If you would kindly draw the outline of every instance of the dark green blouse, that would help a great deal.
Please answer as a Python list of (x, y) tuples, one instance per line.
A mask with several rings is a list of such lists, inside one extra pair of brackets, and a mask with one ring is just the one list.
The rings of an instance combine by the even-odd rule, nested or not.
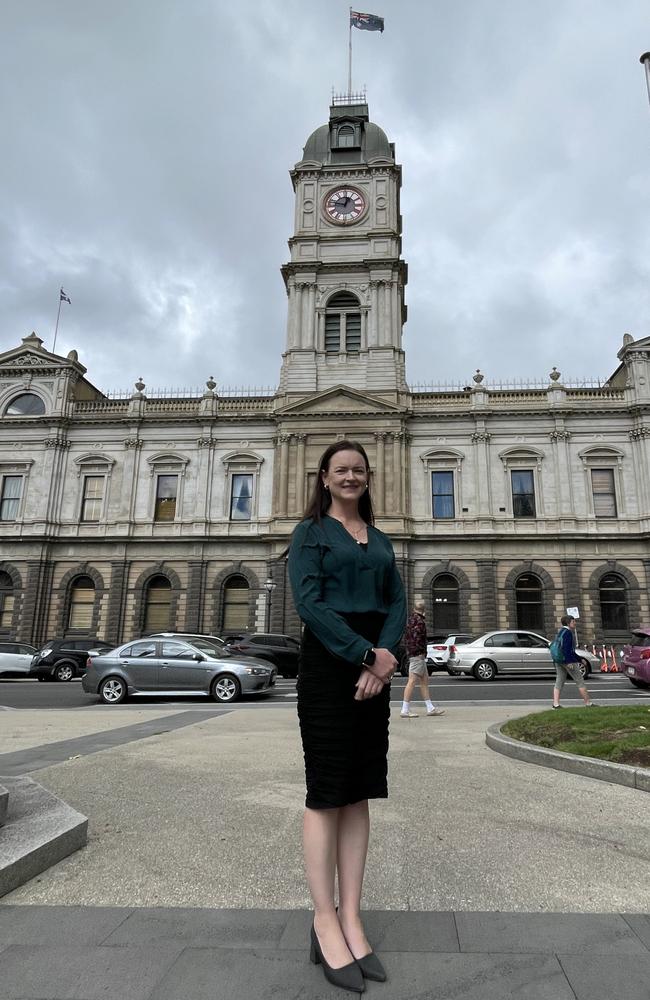
[(368, 546), (362, 548), (337, 519), (325, 515), (319, 524), (310, 518), (302, 522), (294, 529), (289, 554), (289, 573), (296, 608), (302, 620), (333, 654), (353, 663), (360, 663), (370, 646), (368, 641), (353, 631), (342, 616), (349, 612), (378, 612), (387, 615), (376, 647), (390, 649), (394, 654), (404, 632), (406, 617), (406, 601), (402, 581), (396, 566), (394, 552), (389, 538), (373, 526), (368, 526)]

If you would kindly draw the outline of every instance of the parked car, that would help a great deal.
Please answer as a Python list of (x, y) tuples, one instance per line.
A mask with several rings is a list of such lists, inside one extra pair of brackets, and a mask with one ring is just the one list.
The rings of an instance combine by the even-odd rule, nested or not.
[(80, 676), (84, 673), (88, 659), (112, 648), (109, 644), (94, 637), (82, 638), (81, 637), (48, 640), (34, 655), (29, 672), (29, 676), (36, 676), (40, 680), (70, 681), (74, 676)]
[(276, 677), (275, 667), (243, 658), (239, 660), (228, 652), (203, 644), (203, 649), (195, 644), (175, 639), (147, 638), (133, 641), (99, 656), (89, 658), (87, 668), (82, 678), (82, 688), (86, 693), (98, 695), (102, 702), (109, 705), (119, 704), (128, 696), (146, 695), (153, 696), (206, 695), (221, 703), (232, 703), (243, 695), (267, 693), (274, 685)]
[[(524, 673), (553, 673), (555, 669), (551, 656), (549, 640), (533, 632), (508, 630), (489, 632), (464, 645), (458, 646), (455, 655), (449, 659), (449, 668), (460, 674), (471, 674), (476, 680), (487, 681), (493, 680), (497, 674)], [(599, 664), (598, 658), (588, 651), (578, 648), (576, 652), (580, 659), (580, 670), (585, 680)]]
[[(427, 643), (427, 665), (431, 664), (431, 669), (442, 668), (446, 668), (451, 655), (455, 654), (457, 646), (473, 641), (474, 636), (467, 634), (447, 634), (443, 637), (429, 639)], [(450, 673), (456, 673), (452, 670), (449, 670)]]
[(0, 642), (0, 676), (5, 677), (16, 677), (25, 676), (29, 674), (33, 656), (36, 652), (36, 648), (28, 644), (15, 642)]
[(227, 643), (228, 648), (238, 653), (245, 654), (266, 660), (274, 664), (281, 675), (285, 677), (293, 678), (297, 677), (300, 646), (298, 641), (291, 636), (278, 634), (254, 633), (245, 638)]
[(621, 668), (633, 686), (640, 688), (650, 688), (650, 626), (644, 625), (633, 630), (631, 642), (624, 646)]
[(202, 648), (201, 642), (208, 647), (208, 652), (210, 648), (227, 651), (226, 643), (224, 639), (218, 636), (208, 635), (197, 633), (160, 632), (148, 635), (142, 638), (173, 638), (189, 642)]

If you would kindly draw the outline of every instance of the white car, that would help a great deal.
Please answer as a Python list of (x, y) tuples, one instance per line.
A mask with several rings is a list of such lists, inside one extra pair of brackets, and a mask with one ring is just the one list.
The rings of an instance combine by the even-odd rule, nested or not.
[[(523, 673), (554, 673), (555, 666), (551, 657), (549, 640), (535, 633), (521, 630), (505, 630), (488, 632), (469, 643), (460, 647), (450, 659), (448, 669), (453, 675), (468, 674), (481, 681), (492, 681), (498, 674)], [(597, 669), (600, 661), (590, 651), (576, 648), (576, 653), (580, 658), (579, 667), (584, 678), (588, 677), (592, 670)]]
[(28, 644), (15, 642), (0, 642), (0, 676), (28, 676), (33, 656), (37, 652), (36, 648)]
[(465, 644), (473, 640), (473, 636), (466, 634), (451, 634), (442, 639), (434, 639), (427, 642), (427, 665), (433, 669), (447, 667), (450, 657), (455, 655), (457, 646)]

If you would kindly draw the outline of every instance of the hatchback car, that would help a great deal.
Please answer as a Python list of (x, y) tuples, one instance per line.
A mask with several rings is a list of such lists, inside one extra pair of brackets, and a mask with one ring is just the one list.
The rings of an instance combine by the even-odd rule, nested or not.
[(66, 682), (71, 681), (73, 677), (82, 675), (85, 670), (88, 658), (111, 649), (111, 645), (94, 637), (78, 637), (48, 640), (34, 655), (29, 672), (30, 676), (36, 676), (40, 681), (51, 680)]
[[(527, 674), (544, 673), (554, 673), (555, 667), (551, 657), (549, 640), (535, 633), (526, 631), (491, 631), (464, 645), (458, 646), (455, 654), (449, 661), (450, 670), (457, 674), (468, 674), (481, 681), (491, 681), (499, 674), (523, 673)], [(580, 658), (579, 668), (584, 679), (588, 677), (592, 670), (598, 666), (599, 660), (591, 652), (581, 649), (576, 649), (576, 653)]]
[(101, 701), (109, 705), (119, 704), (128, 696), (148, 695), (152, 696), (206, 695), (221, 703), (235, 702), (242, 694), (250, 695), (266, 693), (275, 685), (276, 671), (272, 665), (237, 658), (214, 647), (210, 649), (174, 639), (156, 639), (148, 638), (131, 642), (100, 656), (89, 658), (87, 669), (82, 678), (82, 687), (85, 692), (98, 695)]
[(467, 634), (448, 634), (441, 638), (433, 638), (427, 641), (427, 665), (431, 664), (432, 669), (443, 668), (447, 667), (450, 656), (456, 655), (456, 647), (473, 641), (474, 636)]
[(650, 688), (650, 626), (646, 625), (633, 629), (631, 642), (624, 646), (621, 669), (634, 687), (645, 688)]
[(273, 634), (253, 633), (246, 638), (227, 643), (228, 648), (236, 652), (263, 659), (275, 665), (282, 676), (290, 678), (296, 678), (298, 673), (298, 664), (300, 649), (299, 642), (291, 636), (280, 634)]
[(24, 643), (10, 642), (0, 642), (0, 676), (5, 677), (23, 677), (29, 674), (30, 669), (33, 657), (36, 652), (36, 648), (30, 645)]

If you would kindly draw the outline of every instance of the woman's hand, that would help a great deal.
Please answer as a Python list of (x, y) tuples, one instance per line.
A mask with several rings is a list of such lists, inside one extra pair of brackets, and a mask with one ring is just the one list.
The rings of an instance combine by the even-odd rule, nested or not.
[(384, 683), (367, 668), (363, 668), (356, 684), (355, 700), (364, 700), (380, 693), (383, 689)]
[(389, 650), (385, 648), (376, 648), (375, 651), (376, 656), (374, 664), (368, 668), (384, 685), (389, 682), (398, 666), (397, 660)]

